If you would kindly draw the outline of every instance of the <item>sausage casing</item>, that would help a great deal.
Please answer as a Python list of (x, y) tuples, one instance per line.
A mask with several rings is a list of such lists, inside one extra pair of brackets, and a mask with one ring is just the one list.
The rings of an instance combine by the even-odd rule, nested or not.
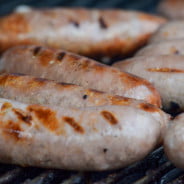
[(54, 50), (46, 48), (35, 46), (18, 46), (10, 49), (3, 54), (0, 60), (0, 72), (17, 73), (22, 73), (32, 75), (38, 77), (55, 80), (55, 81), (60, 82), (70, 83), (80, 85), (86, 88), (90, 88), (109, 93), (114, 95), (118, 95), (137, 99), (144, 100), (148, 102), (157, 106), (161, 106), (161, 102), (159, 93), (156, 90), (149, 82), (145, 80), (124, 72), (122, 72), (115, 68), (105, 65), (99, 63), (84, 57), (73, 54), (60, 50)]

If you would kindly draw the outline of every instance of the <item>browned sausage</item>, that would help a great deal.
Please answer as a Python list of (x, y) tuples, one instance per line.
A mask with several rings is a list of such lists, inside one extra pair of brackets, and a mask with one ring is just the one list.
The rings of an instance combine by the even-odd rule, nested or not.
[(143, 56), (135, 57), (119, 62), (115, 63), (114, 66), (122, 70), (144, 78), (148, 80), (152, 83), (153, 83), (156, 88), (159, 92), (161, 96), (163, 102), (163, 106), (165, 109), (170, 110), (173, 105), (176, 109), (184, 111), (184, 90), (183, 86), (184, 80), (184, 56), (182, 55), (162, 55), (160, 56)]
[(108, 57), (121, 57), (129, 54), (141, 46), (145, 44), (150, 36), (161, 24), (165, 23), (165, 19), (155, 16), (131, 11), (115, 10), (94, 10), (78, 8), (78, 9), (57, 8), (53, 9), (32, 9), (26, 12), (13, 13), (0, 19), (0, 52), (15, 45), (22, 44), (37, 44), (54, 48), (66, 49), (66, 50), (83, 55), (95, 58)]
[(160, 125), (158, 121), (149, 114), (139, 109), (128, 106), (106, 106), (79, 108), (77, 109), (62, 107), (58, 108), (35, 105), (29, 105), (20, 103), (10, 100), (0, 98), (0, 161), (6, 163), (11, 163), (26, 166), (36, 166), (50, 168), (72, 169), (79, 170), (103, 170), (119, 168), (135, 162), (145, 157), (155, 146), (160, 136)]
[(159, 94), (151, 84), (147, 81), (127, 73), (121, 72), (119, 70), (109, 66), (101, 64), (92, 60), (60, 50), (54, 50), (41, 47), (33, 46), (19, 46), (12, 48), (5, 52), (0, 60), (0, 72), (21, 73), (28, 74), (39, 77), (43, 78), (52, 79), (59, 82), (71, 83), (75, 84), (80, 85), (86, 88), (91, 88), (109, 93), (114, 95), (118, 95), (133, 98), (144, 100), (152, 104), (159, 106), (161, 105), (160, 98)]
[(137, 100), (120, 96), (114, 96), (107, 93), (102, 92), (90, 89), (86, 89), (80, 86), (69, 84), (56, 83), (56, 82), (44, 79), (31, 77), (31, 76), (20, 75), (10, 74), (0, 75), (0, 97), (18, 101), (23, 103), (30, 104), (51, 105), (58, 108), (63, 107), (71, 107), (80, 108), (92, 106), (116, 105), (123, 106), (131, 106), (137, 108), (150, 114), (158, 121), (160, 122), (161, 126), (161, 133), (162, 131), (161, 140), (162, 140), (163, 135), (168, 125), (169, 116), (158, 108), (141, 100)]

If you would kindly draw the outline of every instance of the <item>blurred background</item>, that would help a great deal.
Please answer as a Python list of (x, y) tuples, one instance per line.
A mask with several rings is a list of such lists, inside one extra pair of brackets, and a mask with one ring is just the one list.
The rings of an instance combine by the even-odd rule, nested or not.
[(53, 7), (57, 6), (72, 7), (81, 7), (100, 8), (114, 8), (127, 9), (131, 9), (143, 11), (153, 13), (155, 13), (156, 9), (157, 6), (160, 0), (0, 0), (0, 15), (8, 14), (9, 13), (14, 10), (17, 6), (21, 5), (25, 5), (37, 7)]

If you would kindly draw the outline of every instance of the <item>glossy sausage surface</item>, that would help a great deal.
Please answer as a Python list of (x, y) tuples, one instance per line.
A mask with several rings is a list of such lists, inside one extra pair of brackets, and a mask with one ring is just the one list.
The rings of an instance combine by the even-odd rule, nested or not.
[(34, 166), (50, 168), (55, 168), (75, 170), (102, 170), (113, 169), (123, 167), (135, 162), (145, 157), (154, 147), (157, 143), (160, 136), (160, 123), (147, 113), (138, 109), (128, 106), (108, 106), (77, 108), (59, 108), (25, 104), (1, 98), (0, 103), (0, 161), (6, 163), (11, 163), (26, 166)]
[(129, 72), (133, 74), (144, 78), (151, 82), (156, 88), (159, 92), (161, 96), (164, 108), (169, 109), (173, 107), (171, 106), (176, 106), (176, 107), (181, 109), (182, 111), (184, 108), (184, 98), (183, 100), (184, 92), (183, 86), (184, 80), (184, 56), (179, 56), (175, 55), (171, 56), (163, 55), (161, 56), (151, 56), (153, 57), (145, 56), (141, 56), (132, 58), (122, 61), (118, 62), (114, 64), (114, 67), (116, 67), (123, 71)]
[(22, 75), (12, 74), (5, 74), (0, 76), (0, 97), (9, 99), (28, 104), (50, 105), (58, 108), (62, 107), (66, 107), (81, 108), (95, 106), (115, 105), (124, 106), (131, 106), (152, 115), (156, 120), (160, 122), (161, 126), (161, 133), (162, 131), (161, 140), (166, 128), (167, 128), (169, 119), (169, 115), (165, 113), (158, 108), (141, 100), (138, 100), (115, 95), (111, 95), (107, 93), (102, 92), (91, 89), (87, 89), (80, 86), (70, 84), (58, 83), (49, 80)]
[(10, 49), (3, 54), (0, 60), (0, 72), (17, 73), (22, 73), (32, 75), (38, 77), (55, 80), (55, 81), (60, 82), (71, 83), (83, 86), (83, 87), (103, 91), (114, 95), (118, 95), (133, 98), (144, 100), (148, 102), (157, 106), (161, 106), (160, 96), (154, 87), (147, 81), (136, 76), (123, 72), (122, 72), (115, 68), (105, 65), (99, 63), (93, 60), (84, 57), (69, 53), (65, 51), (61, 50), (56, 50), (35, 46), (18, 46)]
[(0, 19), (0, 52), (15, 45), (26, 44), (37, 44), (54, 48), (65, 49), (72, 52), (91, 57), (96, 58), (111, 57), (109, 58), (126, 56), (141, 46), (145, 44), (152, 33), (157, 30), (157, 28), (165, 22), (163, 18), (147, 14), (130, 11), (116, 10), (104, 10), (75, 8), (54, 8), (50, 9), (31, 9), (27, 11), (13, 13)]

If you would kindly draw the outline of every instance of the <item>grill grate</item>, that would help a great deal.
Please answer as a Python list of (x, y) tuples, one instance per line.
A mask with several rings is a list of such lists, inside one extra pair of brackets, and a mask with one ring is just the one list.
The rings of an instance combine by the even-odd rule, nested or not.
[(102, 172), (72, 172), (63, 170), (47, 169), (43, 169), (31, 167), (26, 168), (5, 164), (0, 164), (0, 184), (7, 184), (11, 183), (18, 184), (184, 184), (184, 171), (180, 169), (175, 168), (166, 158), (163, 151), (162, 146), (150, 154), (143, 160), (132, 165), (126, 168), (112, 171)]

